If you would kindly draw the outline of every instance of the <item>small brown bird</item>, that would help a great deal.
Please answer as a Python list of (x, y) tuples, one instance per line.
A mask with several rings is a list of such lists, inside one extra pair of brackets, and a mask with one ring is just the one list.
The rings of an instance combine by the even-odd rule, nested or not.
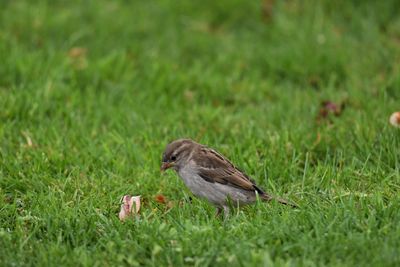
[(273, 197), (266, 193), (259, 187), (255, 183), (250, 177), (236, 167), (226, 158), (214, 150), (189, 139), (178, 139), (167, 145), (162, 157), (162, 163), (161, 170), (164, 171), (170, 168), (174, 169), (195, 196), (206, 199), (217, 207), (217, 216), (223, 211), (226, 218), (229, 213), (229, 203), (240, 206), (256, 202), (257, 198), (257, 193), (261, 200), (266, 201), (276, 200), (280, 203), (294, 207), (297, 206), (286, 201), (288, 200)]

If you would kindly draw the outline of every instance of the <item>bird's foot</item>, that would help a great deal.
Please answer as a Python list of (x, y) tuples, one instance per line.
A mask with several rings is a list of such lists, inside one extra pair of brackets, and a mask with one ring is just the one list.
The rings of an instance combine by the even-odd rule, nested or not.
[(224, 206), (220, 207), (217, 207), (216, 213), (215, 216), (217, 218), (221, 216), (222, 212), (223, 212), (224, 219), (226, 220), (229, 216), (229, 211), (230, 211), (228, 206)]
[(224, 219), (227, 220), (229, 218), (230, 210), (228, 206), (223, 206), (224, 214)]
[(223, 208), (221, 207), (217, 207), (215, 215), (216, 219), (217, 218), (221, 215)]

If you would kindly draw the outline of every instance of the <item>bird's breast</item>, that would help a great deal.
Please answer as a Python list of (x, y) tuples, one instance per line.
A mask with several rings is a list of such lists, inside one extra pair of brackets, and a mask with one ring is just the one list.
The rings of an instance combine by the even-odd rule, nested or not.
[(177, 172), (186, 185), (191, 191), (195, 196), (200, 197), (206, 199), (216, 205), (225, 205), (228, 196), (233, 200), (242, 203), (252, 202), (255, 200), (255, 196), (254, 192), (249, 191), (245, 191), (232, 186), (216, 183), (209, 182), (204, 179), (197, 173), (196, 168), (190, 167), (190, 165), (182, 168)]

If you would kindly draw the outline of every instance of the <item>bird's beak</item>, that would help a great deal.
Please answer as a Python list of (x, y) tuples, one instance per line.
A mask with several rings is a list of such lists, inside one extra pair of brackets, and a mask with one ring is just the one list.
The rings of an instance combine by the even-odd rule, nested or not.
[(161, 167), (161, 171), (163, 172), (168, 169), (174, 166), (174, 162), (163, 162)]

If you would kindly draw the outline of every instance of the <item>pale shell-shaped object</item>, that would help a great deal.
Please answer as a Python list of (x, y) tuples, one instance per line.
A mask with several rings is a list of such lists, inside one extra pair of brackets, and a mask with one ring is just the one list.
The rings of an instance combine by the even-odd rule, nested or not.
[(119, 213), (119, 218), (122, 222), (124, 220), (131, 215), (137, 214), (139, 212), (140, 208), (140, 204), (141, 204), (140, 200), (140, 196), (136, 196), (124, 195), (122, 199), (121, 209)]
[(400, 112), (394, 112), (390, 117), (390, 119), (389, 120), (392, 125), (396, 127), (400, 127)]

